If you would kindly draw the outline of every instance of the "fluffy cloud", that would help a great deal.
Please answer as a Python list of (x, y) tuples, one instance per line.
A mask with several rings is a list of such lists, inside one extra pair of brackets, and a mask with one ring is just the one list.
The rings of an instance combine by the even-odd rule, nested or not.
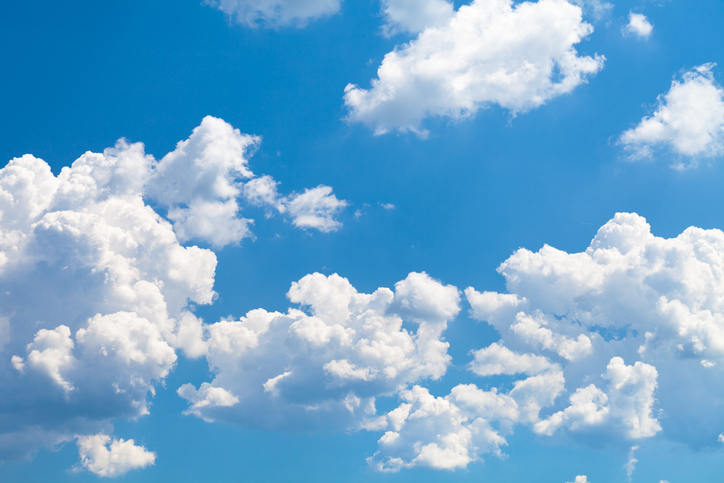
[[(602, 56), (579, 56), (574, 47), (593, 31), (592, 25), (582, 21), (582, 9), (563, 0), (544, 0), (513, 5), (512, 0), (474, 0), (471, 4), (462, 6), (445, 23), (429, 25), (413, 41), (387, 53), (369, 90), (351, 84), (346, 87), (344, 98), (349, 111), (347, 121), (367, 124), (380, 134), (393, 130), (412, 131), (424, 136), (426, 132), (420, 125), (425, 118), (439, 116), (460, 119), (474, 115), (478, 109), (495, 104), (509, 110), (514, 114), (532, 109), (561, 94), (568, 93), (602, 68), (604, 60)], [(425, 20), (427, 9), (445, 10), (444, 2), (424, 2), (424, 8), (410, 9), (407, 2), (396, 0), (383, 4), (389, 26), (413, 31), (421, 30), (417, 23)]]
[[(720, 387), (712, 382), (719, 376), (724, 359), (724, 296), (724, 232), (691, 227), (675, 238), (667, 239), (654, 236), (645, 220), (636, 214), (618, 214), (600, 229), (585, 252), (569, 254), (546, 245), (536, 253), (521, 248), (498, 268), (506, 280), (508, 294), (465, 290), (475, 318), (489, 323), (501, 334), (502, 341), (474, 353), (470, 369), (482, 376), (516, 373), (534, 374), (551, 370), (549, 364), (561, 365), (569, 394), (568, 403), (544, 418), (531, 421), (536, 432), (548, 435), (562, 429), (581, 437), (591, 433), (618, 439), (643, 439), (663, 432), (664, 437), (698, 446), (713, 444), (724, 423), (715, 403), (724, 396)], [(568, 344), (587, 339), (585, 351), (560, 350)], [(524, 330), (519, 330), (521, 320), (536, 322)]]
[(286, 211), (292, 216), (294, 226), (301, 228), (312, 228), (324, 232), (329, 232), (338, 229), (342, 224), (334, 218), (338, 213), (347, 206), (347, 202), (343, 200), (338, 200), (332, 192), (332, 188), (327, 186), (319, 186), (315, 188), (306, 190), (302, 193), (293, 195), (282, 201)]
[(625, 131), (618, 140), (631, 154), (632, 159), (649, 158), (653, 156), (655, 148), (668, 148), (678, 155), (688, 158), (690, 163), (695, 163), (696, 159), (719, 156), (724, 152), (724, 89), (715, 81), (712, 71), (716, 64), (711, 63), (699, 66), (685, 73), (681, 81), (674, 80), (670, 89), (666, 94), (659, 96), (656, 110), (652, 116), (643, 118), (636, 128)]
[(100, 434), (96, 435), (79, 437), (77, 441), (82, 466), (99, 477), (114, 477), (121, 476), (132, 470), (154, 465), (156, 457), (155, 453), (147, 451), (143, 446), (136, 446), (134, 440), (112, 439), (109, 435)]
[(589, 483), (589, 482), (586, 475), (579, 475), (575, 478), (574, 482), (569, 482), (572, 483)]
[(653, 26), (643, 14), (629, 12), (629, 23), (624, 28), (624, 33), (634, 35), (640, 38), (648, 38), (651, 34), (653, 30)]
[[(46, 162), (29, 155), (11, 160), (0, 172), (0, 356), (7, 362), (0, 365), (0, 460), (26, 457), (42, 446), (51, 447), (74, 439), (75, 435), (107, 432), (113, 419), (148, 414), (149, 397), (174, 367), (178, 349), (195, 358), (206, 353), (201, 321), (193, 315), (193, 306), (212, 303), (216, 295), (213, 289), (217, 258), (211, 250), (180, 244), (186, 240), (200, 240), (219, 247), (248, 235), (248, 221), (239, 215), (240, 203), (249, 199), (245, 185), (256, 180), (248, 165), (248, 156), (260, 140), (242, 134), (220, 119), (206, 117), (187, 140), (180, 142), (174, 151), (158, 161), (144, 152), (143, 145), (121, 141), (101, 154), (88, 152), (55, 176)], [(328, 187), (319, 187), (325, 191), (291, 215), (293, 223), (301, 216), (320, 218), (315, 228), (327, 231), (339, 225), (332, 217), (345, 202), (336, 200)], [(267, 204), (287, 206), (287, 198), (275, 194), (261, 200)], [(210, 394), (211, 400), (223, 402), (218, 394)]]
[[(375, 397), (393, 395), (413, 383), (427, 379), (438, 379), (444, 375), (451, 359), (442, 335), (448, 324), (459, 312), (460, 297), (456, 288), (444, 285), (423, 273), (412, 273), (392, 289), (380, 288), (371, 294), (360, 293), (345, 279), (336, 275), (311, 274), (292, 284), (288, 294), (290, 301), (309, 311), (292, 308), (285, 314), (257, 309), (238, 320), (224, 320), (204, 327), (207, 360), (215, 378), (197, 389), (188, 383), (177, 391), (191, 404), (187, 412), (209, 421), (229, 421), (244, 425), (278, 429), (309, 428), (378, 428), (385, 423), (376, 414)], [(404, 322), (411, 324), (409, 329), (402, 326)]]
[(249, 27), (276, 27), (293, 25), (303, 28), (310, 20), (338, 13), (340, 6), (341, 0), (204, 0), (204, 3), (212, 7), (219, 9), (235, 21)]

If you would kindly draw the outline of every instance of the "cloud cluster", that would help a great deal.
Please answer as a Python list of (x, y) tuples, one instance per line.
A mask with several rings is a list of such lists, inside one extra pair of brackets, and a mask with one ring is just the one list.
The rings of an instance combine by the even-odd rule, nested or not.
[[(645, 220), (636, 214), (619, 214), (601, 228), (585, 252), (571, 254), (546, 246), (536, 253), (521, 248), (498, 269), (505, 278), (509, 294), (465, 290), (475, 318), (489, 323), (500, 333), (502, 340), (475, 354), (470, 369), (482, 376), (547, 370), (551, 363), (562, 365), (569, 393), (568, 404), (532, 425), (538, 434), (551, 434), (562, 429), (582, 437), (592, 434), (633, 440), (650, 437), (662, 431), (666, 437), (698, 446), (714, 444), (724, 422), (715, 404), (723, 396), (721, 388), (710, 382), (719, 375), (724, 358), (724, 306), (724, 232), (691, 227), (674, 239), (655, 238)], [(526, 321), (526, 330), (521, 330), (521, 321)], [(514, 358), (511, 352), (523, 354)]]
[(290, 308), (286, 314), (256, 309), (238, 320), (225, 320), (204, 326), (200, 335), (214, 380), (197, 388), (187, 383), (177, 392), (191, 403), (187, 412), (209, 421), (228, 421), (247, 426), (289, 430), (297, 428), (375, 429), (386, 423), (376, 414), (375, 397), (394, 395), (415, 382), (443, 377), (450, 361), (443, 335), (447, 325), (459, 312), (460, 295), (455, 287), (444, 285), (423, 273), (413, 273), (395, 285), (395, 290), (380, 288), (371, 294), (360, 293), (345, 279), (337, 275), (325, 276), (318, 273), (306, 276), (293, 284), (288, 293), (289, 300), (302, 308)]
[[(148, 412), (148, 398), (174, 367), (179, 349), (194, 357), (205, 353), (196, 336), (202, 324), (193, 314), (193, 306), (212, 303), (216, 295), (213, 288), (217, 258), (211, 250), (180, 244), (186, 240), (201, 240), (219, 247), (249, 235), (248, 220), (239, 216), (240, 203), (246, 199), (243, 180), (256, 180), (248, 167), (248, 154), (259, 139), (242, 134), (220, 119), (208, 117), (175, 150), (158, 161), (145, 153), (142, 144), (130, 144), (123, 140), (101, 154), (88, 152), (55, 176), (46, 162), (29, 155), (14, 159), (0, 170), (0, 359), (5, 361), (0, 367), (0, 460), (26, 457), (40, 447), (51, 447), (83, 435), (108, 432), (112, 418), (141, 416)], [(332, 215), (345, 203), (336, 199), (328, 187), (319, 187), (298, 195), (268, 197), (270, 204), (284, 206), (297, 226), (328, 231), (339, 226)]]
[(636, 127), (626, 131), (620, 136), (619, 141), (631, 154), (631, 159), (652, 158), (655, 148), (667, 148), (677, 155), (683, 157), (693, 164), (698, 159), (720, 156), (724, 151), (724, 89), (716, 82), (712, 71), (716, 64), (708, 63), (694, 68), (683, 74), (682, 80), (674, 80), (669, 91), (663, 95), (659, 96), (656, 110), (652, 116), (644, 117)]
[(292, 26), (303, 27), (311, 20), (337, 13), (340, 8), (341, 0), (204, 0), (205, 4), (218, 9), (225, 13), (231, 19), (243, 25), (250, 27), (277, 27)]
[[(344, 99), (349, 111), (347, 121), (367, 124), (380, 134), (393, 130), (411, 131), (423, 136), (426, 132), (420, 123), (428, 117), (448, 117), (455, 120), (472, 116), (481, 108), (492, 105), (499, 105), (514, 114), (538, 107), (554, 97), (570, 92), (603, 67), (603, 56), (579, 56), (574, 46), (586, 38), (593, 30), (591, 25), (583, 21), (581, 8), (563, 0), (544, 0), (515, 4), (510, 0), (475, 0), (453, 12), (450, 4), (441, 0), (423, 2), (423, 8), (417, 8), (418, 2), (390, 0), (382, 4), (389, 29), (420, 32), (417, 38), (387, 54), (370, 89), (364, 89), (352, 84), (346, 86)], [(435, 23), (423, 26), (429, 14), (435, 17)]]

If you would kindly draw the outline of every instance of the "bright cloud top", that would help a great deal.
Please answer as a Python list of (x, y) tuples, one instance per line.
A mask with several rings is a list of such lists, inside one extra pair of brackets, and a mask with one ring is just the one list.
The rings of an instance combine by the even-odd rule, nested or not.
[[(476, 0), (459, 8), (445, 23), (429, 25), (415, 39), (387, 54), (370, 89), (364, 89), (352, 84), (346, 86), (344, 99), (349, 111), (347, 121), (368, 124), (378, 135), (392, 130), (411, 131), (423, 136), (426, 132), (420, 123), (428, 117), (448, 117), (456, 120), (472, 116), (481, 108), (496, 104), (516, 114), (540, 106), (552, 98), (571, 91), (603, 67), (603, 56), (579, 56), (574, 47), (593, 31), (592, 25), (582, 21), (582, 9), (563, 0), (542, 0), (514, 5), (511, 0)], [(416, 23), (422, 19), (427, 8), (410, 10), (411, 2), (387, 1), (384, 6), (389, 25), (410, 31), (420, 30)], [(444, 2), (424, 2), (431, 8), (445, 10)]]
[(716, 64), (711, 63), (699, 66), (685, 73), (681, 81), (674, 80), (668, 93), (659, 96), (656, 110), (652, 116), (643, 118), (636, 128), (625, 131), (618, 141), (632, 153), (632, 158), (636, 159), (653, 157), (655, 148), (669, 148), (676, 154), (687, 158), (693, 163), (696, 159), (720, 156), (724, 151), (724, 89), (716, 82), (712, 71)]
[[(42, 447), (51, 447), (84, 435), (106, 433), (113, 418), (141, 416), (149, 412), (148, 396), (174, 367), (179, 349), (194, 357), (205, 353), (195, 337), (202, 324), (193, 314), (193, 306), (212, 303), (216, 295), (213, 289), (217, 259), (211, 250), (180, 244), (186, 240), (202, 240), (219, 247), (250, 235), (238, 204), (246, 199), (243, 180), (256, 179), (248, 167), (247, 153), (260, 140), (240, 133), (220, 119), (208, 117), (175, 150), (159, 161), (144, 153), (143, 144), (121, 141), (101, 154), (88, 152), (54, 177), (47, 163), (30, 155), (11, 160), (0, 172), (0, 339), (0, 352), (6, 362), (0, 371), (0, 383), (4, 394), (0, 402), (0, 460), (22, 458)], [(265, 197), (267, 203), (290, 215), (295, 226), (329, 231), (340, 226), (332, 216), (345, 203), (336, 199), (328, 187), (319, 187), (298, 195)], [(104, 453), (95, 440), (80, 439), (81, 449), (92, 443), (94, 457), (89, 455), (88, 467), (93, 469)], [(108, 450), (131, 448), (122, 441)], [(167, 212), (168, 220), (155, 211), (150, 205)], [(49, 405), (58, 409), (47, 414)], [(301, 208), (294, 208), (301, 197)]]
[(624, 28), (624, 32), (628, 34), (635, 35), (640, 38), (648, 38), (653, 31), (653, 26), (643, 14), (630, 12), (629, 17), (629, 23)]
[(77, 442), (82, 466), (99, 477), (114, 477), (121, 476), (132, 470), (144, 468), (153, 465), (156, 457), (155, 453), (147, 451), (143, 446), (136, 446), (134, 440), (113, 439), (109, 436), (102, 434), (80, 437)]
[(279, 27), (292, 25), (300, 27), (305, 26), (310, 20), (338, 13), (340, 6), (341, 0), (204, 0), (204, 3), (220, 10), (236, 22), (249, 27)]

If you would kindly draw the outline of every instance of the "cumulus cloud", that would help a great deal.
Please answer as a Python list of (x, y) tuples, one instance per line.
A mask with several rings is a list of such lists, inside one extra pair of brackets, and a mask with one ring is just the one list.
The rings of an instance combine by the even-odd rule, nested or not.
[[(108, 431), (112, 419), (147, 415), (155, 386), (165, 380), (177, 361), (177, 349), (193, 358), (206, 354), (202, 323), (193, 313), (194, 306), (212, 303), (217, 293), (213, 290), (217, 258), (211, 250), (181, 244), (186, 240), (201, 240), (219, 247), (248, 235), (247, 220), (239, 216), (240, 202), (250, 199), (244, 184), (258, 180), (248, 167), (248, 157), (259, 139), (242, 134), (220, 119), (208, 117), (175, 150), (158, 161), (144, 152), (143, 145), (122, 140), (102, 153), (86, 153), (55, 177), (47, 163), (30, 155), (11, 160), (0, 172), (0, 357), (7, 361), (0, 366), (0, 415), (0, 460), (24, 458), (43, 446), (51, 448), (75, 438), (75, 434), (97, 434)], [(314, 199), (305, 208), (326, 220), (326, 231), (335, 221), (328, 205), (332, 190), (328, 188), (316, 212)], [(207, 395), (217, 405), (225, 402), (218, 392)], [(260, 197), (261, 202), (279, 203), (285, 197)]]
[(574, 482), (568, 482), (571, 483), (589, 483), (589, 482), (586, 475), (579, 475), (575, 478)]
[[(566, 253), (546, 245), (536, 253), (521, 248), (499, 267), (510, 293), (478, 292), (471, 288), (466, 290), (472, 316), (493, 326), (503, 338), (495, 344), (474, 353), (470, 369), (483, 376), (515, 373), (534, 374), (549, 367), (539, 356), (562, 367), (569, 400), (545, 418), (531, 421), (538, 434), (550, 434), (563, 429), (576, 437), (595, 435), (633, 441), (658, 434), (699, 447), (716, 441), (724, 421), (714, 405), (724, 394), (712, 381), (718, 377), (724, 355), (724, 319), (721, 315), (724, 289), (724, 232), (691, 227), (675, 238), (666, 239), (654, 236), (646, 220), (635, 214), (619, 213), (601, 228), (587, 249), (579, 253)], [(560, 341), (569, 342), (587, 340), (586, 351), (562, 351)], [(519, 329), (521, 320), (535, 320), (525, 331)]]
[(635, 128), (625, 131), (618, 140), (631, 154), (631, 159), (652, 158), (655, 148), (668, 148), (675, 154), (685, 158), (693, 165), (697, 159), (720, 156), (724, 151), (724, 89), (716, 82), (712, 71), (716, 64), (708, 63), (694, 68), (683, 74), (682, 80), (674, 80), (669, 91), (658, 98), (656, 110), (652, 116), (642, 118), (641, 122)]
[(347, 206), (347, 202), (343, 200), (338, 200), (332, 192), (332, 188), (327, 186), (319, 186), (315, 188), (306, 190), (302, 193), (293, 195), (282, 201), (284, 208), (292, 216), (294, 226), (305, 229), (310, 228), (316, 229), (323, 232), (329, 232), (337, 230), (342, 224), (334, 218), (338, 213)]
[(364, 123), (373, 128), (377, 135), (391, 130), (410, 131), (424, 136), (426, 131), (421, 124), (427, 117), (446, 117), (457, 120), (472, 116), (481, 108), (497, 104), (515, 114), (538, 107), (554, 97), (570, 92), (603, 67), (603, 56), (579, 56), (574, 47), (594, 31), (591, 25), (583, 21), (581, 8), (562, 0), (544, 0), (513, 5), (512, 0), (476, 0), (451, 14), (445, 14), (423, 30), (417, 23), (425, 21), (428, 11), (447, 11), (452, 7), (445, 1), (423, 1), (423, 8), (409, 8), (412, 2), (386, 1), (383, 6), (389, 27), (420, 32), (417, 38), (387, 54), (370, 89), (364, 89), (350, 83), (345, 89), (344, 101), (349, 110), (347, 121)]
[(205, 4), (222, 11), (231, 19), (243, 25), (250, 27), (277, 27), (290, 26), (303, 27), (311, 20), (335, 14), (339, 11), (341, 0), (204, 0)]
[[(245, 426), (284, 429), (300, 428), (373, 429), (385, 424), (376, 414), (375, 397), (394, 395), (415, 382), (443, 377), (451, 360), (443, 334), (448, 324), (459, 312), (460, 297), (456, 288), (444, 285), (423, 273), (413, 273), (395, 286), (395, 290), (380, 288), (371, 294), (360, 293), (345, 279), (337, 275), (325, 276), (317, 273), (306, 276), (291, 286), (287, 297), (298, 306), (283, 313), (255, 309), (238, 320), (224, 320), (204, 327), (205, 354), (215, 378), (197, 388), (187, 383), (177, 392), (191, 404), (187, 412), (209, 421), (234, 422)], [(402, 326), (405, 322), (411, 324), (409, 329)]]
[(629, 23), (624, 28), (624, 34), (634, 35), (640, 38), (648, 38), (651, 34), (653, 30), (653, 26), (644, 14), (629, 12)]
[(81, 463), (84, 468), (100, 477), (114, 477), (121, 476), (132, 470), (143, 468), (153, 465), (156, 457), (155, 453), (147, 451), (145, 447), (135, 445), (134, 440), (113, 439), (109, 436), (104, 434), (79, 437), (77, 441)]

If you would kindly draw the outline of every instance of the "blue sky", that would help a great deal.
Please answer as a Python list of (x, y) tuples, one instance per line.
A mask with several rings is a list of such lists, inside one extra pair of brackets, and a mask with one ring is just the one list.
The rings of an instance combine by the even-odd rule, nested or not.
[(640, 482), (715, 481), (721, 473), (724, 341), (724, 219), (721, 214), (724, 143), (724, 80), (721, 24), (724, 3), (707, 1), (460, 1), (236, 0), (145, 1), (15, 3), (2, 6), (0, 156), (0, 258), (0, 478), (4, 481), (170, 481), (443, 481)]

